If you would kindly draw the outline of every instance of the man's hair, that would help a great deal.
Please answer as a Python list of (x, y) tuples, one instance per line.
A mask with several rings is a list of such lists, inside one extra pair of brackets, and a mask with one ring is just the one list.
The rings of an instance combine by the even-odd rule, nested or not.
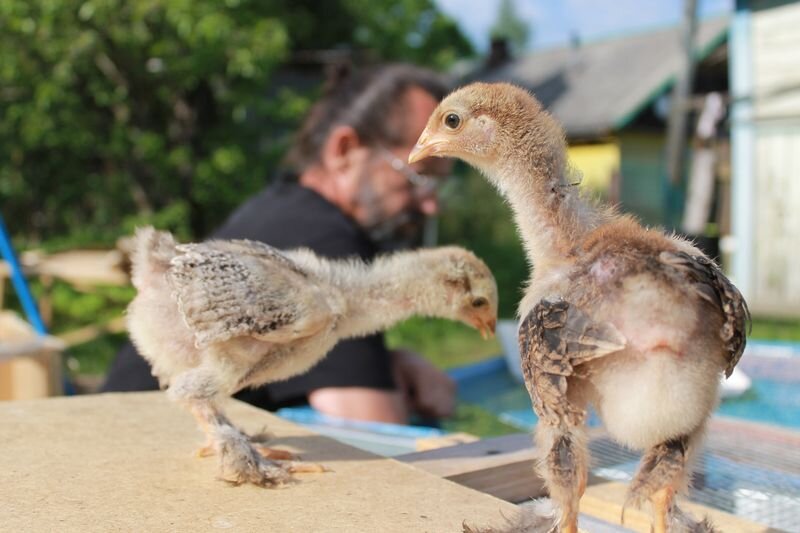
[(430, 70), (406, 64), (393, 64), (365, 67), (357, 69), (346, 64), (341, 64), (331, 68), (320, 99), (312, 106), (296, 136), (294, 142), (285, 159), (285, 165), (297, 172), (301, 172), (319, 161), (322, 148), (332, 130), (339, 126), (350, 126), (355, 130), (361, 142), (367, 145), (383, 144), (391, 146), (405, 142), (402, 107), (405, 93), (414, 86), (423, 89), (438, 101), (448, 93), (449, 87), (444, 78)]

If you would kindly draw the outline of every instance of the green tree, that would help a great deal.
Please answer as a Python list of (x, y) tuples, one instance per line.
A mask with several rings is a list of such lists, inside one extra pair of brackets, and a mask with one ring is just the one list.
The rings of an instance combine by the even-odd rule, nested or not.
[(530, 29), (529, 25), (520, 19), (516, 12), (513, 0), (501, 0), (499, 6), (496, 21), (489, 31), (492, 38), (501, 38), (507, 40), (514, 50), (519, 52), (524, 50), (530, 38)]
[(187, 238), (202, 234), (216, 224), (237, 204), (262, 186), (285, 149), (289, 134), (313, 98), (313, 88), (283, 87), (276, 76), (286, 64), (308, 50), (354, 47), (370, 50), (376, 59), (407, 60), (441, 68), (472, 50), (453, 22), (437, 12), (430, 0), (377, 1), (335, 0), (323, 3), (309, 0), (5, 0), (0, 6), (0, 206), (13, 232), (32, 243), (70, 234), (73, 243), (110, 242), (134, 221), (154, 220)]

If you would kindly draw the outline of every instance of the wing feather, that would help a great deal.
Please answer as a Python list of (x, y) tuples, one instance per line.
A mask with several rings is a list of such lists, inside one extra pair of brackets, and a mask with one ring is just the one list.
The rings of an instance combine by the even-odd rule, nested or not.
[(555, 301), (541, 300), (520, 324), (519, 339), (522, 369), (526, 384), (536, 413), (548, 424), (560, 424), (566, 422), (573, 425), (581, 424), (585, 416), (584, 410), (571, 404), (567, 398), (568, 377), (574, 375), (575, 367), (585, 362), (617, 352), (625, 348), (627, 340), (611, 323), (595, 321), (579, 308), (563, 300)]
[(306, 273), (278, 250), (260, 242), (239, 240), (235, 241), (212, 241), (177, 246), (178, 255), (172, 259), (167, 275), (183, 318), (195, 335), (196, 344), (200, 347), (240, 336), (249, 336), (268, 341), (285, 342), (316, 333), (330, 313), (324, 294), (317, 283)]
[(682, 252), (665, 252), (660, 253), (659, 259), (662, 263), (675, 269), (689, 282), (693, 292), (700, 298), (718, 310), (723, 314), (724, 320), (720, 333), (721, 340), (726, 343), (727, 359), (726, 376), (729, 377), (742, 355), (746, 344), (746, 332), (751, 319), (748, 307), (742, 295), (738, 290), (728, 279), (714, 262), (703, 256), (695, 256)]

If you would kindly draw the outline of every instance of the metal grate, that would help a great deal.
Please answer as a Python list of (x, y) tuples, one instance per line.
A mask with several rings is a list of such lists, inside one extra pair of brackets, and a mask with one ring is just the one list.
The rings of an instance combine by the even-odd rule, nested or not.
[[(715, 420), (698, 461), (689, 495), (690, 500), (775, 528), (796, 531), (800, 520), (800, 435), (755, 424)], [(590, 447), (593, 460), (593, 473), (604, 478), (629, 482), (637, 468), (640, 454), (627, 450), (605, 436), (591, 440)]]

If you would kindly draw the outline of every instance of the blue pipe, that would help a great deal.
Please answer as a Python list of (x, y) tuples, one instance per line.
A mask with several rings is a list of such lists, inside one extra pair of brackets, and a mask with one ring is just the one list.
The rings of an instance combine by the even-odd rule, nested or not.
[(35, 301), (30, 291), (27, 283), (12, 247), (10, 237), (3, 220), (2, 215), (0, 215), (0, 253), (5, 261), (10, 265), (11, 271), (11, 279), (24, 311), (29, 321), (36, 332), (41, 336), (48, 334), (42, 319)]

